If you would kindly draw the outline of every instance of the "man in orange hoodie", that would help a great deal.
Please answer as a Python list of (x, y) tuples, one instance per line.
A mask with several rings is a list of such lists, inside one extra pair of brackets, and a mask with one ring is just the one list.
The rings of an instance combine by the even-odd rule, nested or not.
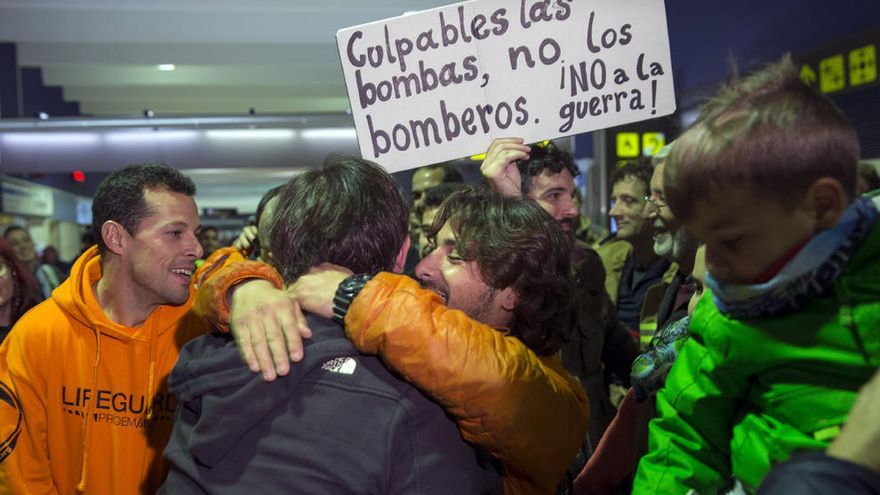
[[(4, 444), (6, 483), (13, 493), (102, 494), (151, 493), (158, 489), (168, 470), (160, 455), (171, 431), (175, 402), (167, 391), (166, 380), (182, 345), (205, 330), (203, 325), (188, 313), (194, 298), (192, 281), (195, 262), (203, 254), (196, 235), (200, 225), (192, 181), (172, 168), (160, 165), (135, 165), (113, 172), (100, 184), (93, 202), (93, 229), (98, 235), (98, 244), (85, 252), (74, 265), (70, 276), (51, 297), (20, 319), (0, 348), (3, 389), (21, 414), (4, 414), (0, 419), (19, 422), (16, 428), (2, 428), (13, 432)], [(209, 261), (199, 270), (208, 271), (213, 266)]]

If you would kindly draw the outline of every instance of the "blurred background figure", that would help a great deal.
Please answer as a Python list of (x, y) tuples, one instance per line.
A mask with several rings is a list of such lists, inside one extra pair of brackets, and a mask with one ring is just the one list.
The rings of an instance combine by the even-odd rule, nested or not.
[(54, 289), (67, 277), (65, 276), (59, 276), (53, 268), (40, 264), (40, 260), (37, 254), (34, 243), (29, 233), (25, 228), (13, 225), (7, 228), (4, 233), (4, 238), (9, 244), (16, 257), (36, 279), (38, 283), (40, 297), (40, 301), (49, 297)]
[(37, 295), (39, 291), (36, 280), (24, 264), (18, 260), (10, 244), (4, 239), (0, 237), (0, 342), (4, 339), (14, 324), (24, 313), (38, 302)]
[(216, 227), (208, 226), (201, 229), (198, 235), (198, 240), (204, 252), (203, 258), (207, 258), (215, 251), (220, 248), (219, 235), (218, 229)]
[(584, 214), (582, 193), (579, 188), (575, 188), (573, 199), (578, 212), (573, 221), (574, 229), (575, 227), (574, 235), (576, 239), (595, 249), (604, 238), (608, 237), (609, 233), (608, 229), (601, 225), (594, 224), (588, 215)]
[(870, 191), (880, 189), (880, 173), (879, 175), (877, 169), (871, 162), (861, 162), (858, 166), (858, 173), (856, 187), (856, 195), (862, 195)]
[(70, 264), (64, 262), (60, 257), (56, 248), (50, 245), (43, 249), (40, 258), (41, 264), (50, 267), (55, 271), (59, 280), (63, 280), (67, 278), (70, 268)]

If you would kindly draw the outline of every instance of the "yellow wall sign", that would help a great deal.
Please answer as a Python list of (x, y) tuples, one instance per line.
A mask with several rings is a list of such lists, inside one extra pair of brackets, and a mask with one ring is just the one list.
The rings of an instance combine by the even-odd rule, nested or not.
[(640, 152), (639, 133), (633, 132), (619, 132), (616, 137), (616, 153), (618, 157), (625, 158), (634, 158), (639, 156)]
[(799, 74), (801, 79), (810, 86), (817, 86), (822, 93), (832, 93), (851, 88), (861, 89), (865, 85), (878, 83), (877, 44), (870, 42), (866, 45), (864, 40), (858, 44), (863, 45), (847, 50), (842, 50), (836, 54), (819, 59), (806, 60), (801, 63)]
[(849, 51), (849, 73), (851, 86), (857, 86), (876, 81), (877, 77), (876, 46), (872, 44)]
[(666, 145), (665, 134), (661, 132), (647, 132), (642, 134), (642, 152), (643, 156), (652, 156), (659, 152), (662, 147)]
[(844, 89), (846, 85), (846, 70), (843, 55), (835, 55), (821, 60), (819, 64), (819, 82), (820, 92), (827, 93), (838, 91)]

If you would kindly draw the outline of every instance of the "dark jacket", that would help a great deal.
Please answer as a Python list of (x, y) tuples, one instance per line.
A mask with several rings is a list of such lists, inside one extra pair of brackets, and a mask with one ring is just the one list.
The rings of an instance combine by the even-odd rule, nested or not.
[(639, 351), (638, 345), (624, 325), (617, 318), (614, 304), (605, 292), (605, 272), (599, 255), (592, 249), (578, 248), (576, 252), (575, 276), (579, 292), (578, 299), (583, 302), (577, 331), (572, 333), (572, 339), (561, 348), (561, 360), (566, 369), (577, 377), (585, 388), (590, 401), (590, 420), (588, 434), (591, 450), (597, 446), (602, 435), (616, 414), (616, 409), (611, 403), (605, 376), (612, 374), (628, 381), (632, 363)]
[(840, 494), (859, 495), (880, 495), (880, 474), (863, 466), (817, 452), (795, 455), (788, 461), (774, 467), (757, 490), (757, 495), (781, 495), (785, 494), (812, 495)]
[(326, 494), (358, 493), (444, 494), (501, 493), (501, 481), (490, 460), (462, 440), (454, 422), (446, 416), (442, 408), (422, 395), (417, 389), (391, 374), (377, 358), (359, 354), (345, 337), (343, 329), (331, 321), (311, 315), (307, 319), (314, 336), (306, 342), (303, 362), (293, 364), (290, 373), (269, 384), (242, 364), (234, 344), (226, 335), (206, 335), (187, 344), (169, 379), (170, 390), (179, 400), (174, 429), (165, 453), (172, 469), (160, 493), (174, 494), (189, 493), (236, 494), (269, 493)]

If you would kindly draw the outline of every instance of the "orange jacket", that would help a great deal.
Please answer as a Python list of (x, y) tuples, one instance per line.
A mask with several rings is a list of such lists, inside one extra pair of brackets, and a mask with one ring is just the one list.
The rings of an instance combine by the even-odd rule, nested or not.
[(472, 319), (461, 311), (448, 309), (437, 294), (421, 288), (417, 282), (405, 276), (381, 272), (366, 285), (350, 306), (345, 319), (346, 334), (361, 352), (378, 354), (386, 363), (435, 399), (454, 417), (465, 440), (485, 446), (504, 466), (503, 478), (505, 494), (553, 494), (583, 440), (588, 425), (589, 405), (584, 389), (562, 366), (558, 357), (538, 357), (519, 340)]
[[(18, 323), (0, 348), (2, 389), (12, 391), (19, 405), (23, 422), (17, 432), (17, 443), (3, 464), (12, 493), (55, 493), (130, 494), (155, 492), (164, 480), (168, 469), (161, 455), (170, 433), (176, 401), (167, 391), (166, 380), (183, 344), (204, 332), (206, 326), (188, 313), (196, 292), (192, 287), (189, 300), (182, 306), (159, 306), (140, 327), (126, 327), (113, 322), (104, 314), (95, 297), (92, 287), (102, 275), (97, 248), (93, 248), (81, 256), (72, 268), (71, 277), (54, 291), (52, 297), (29, 312)], [(197, 277), (215, 265), (209, 261), (196, 272)], [(0, 418), (4, 423), (17, 416), (6, 411)], [(2, 433), (15, 432), (11, 424), (3, 424)]]

